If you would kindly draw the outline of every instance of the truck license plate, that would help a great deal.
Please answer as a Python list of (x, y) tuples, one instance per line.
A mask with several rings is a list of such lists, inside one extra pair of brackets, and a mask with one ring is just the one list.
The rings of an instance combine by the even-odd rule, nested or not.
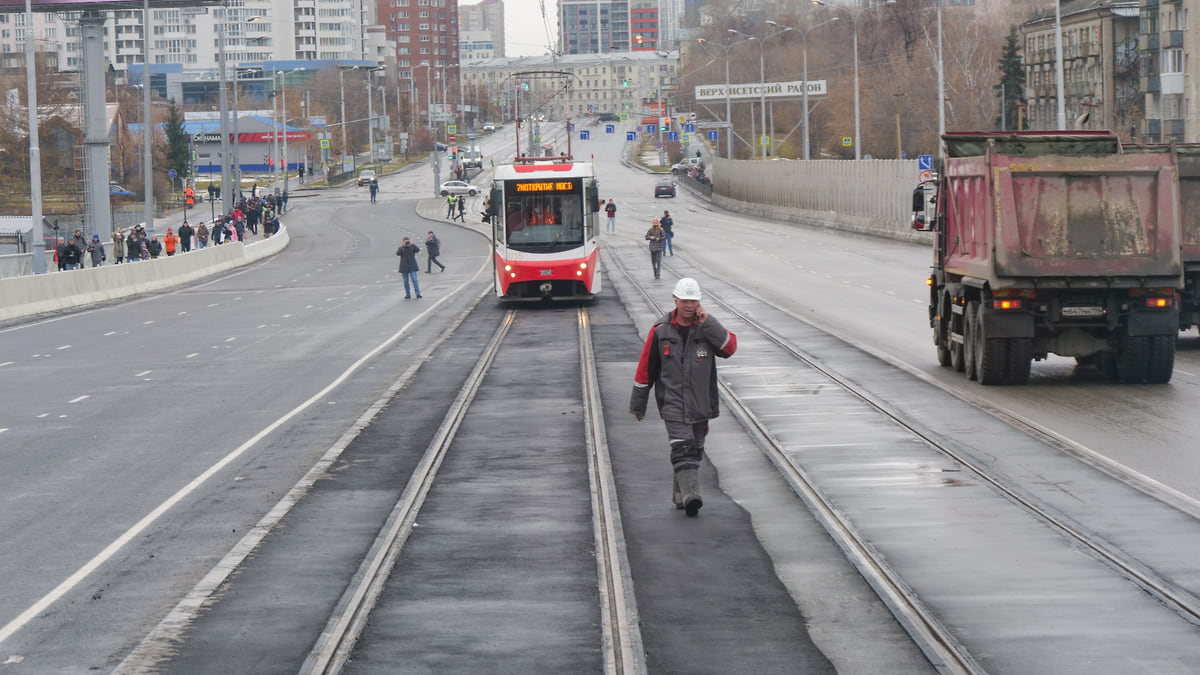
[(1105, 312), (1104, 307), (1088, 306), (1068, 306), (1062, 308), (1061, 313), (1063, 317), (1099, 317), (1104, 316)]
[(552, 276), (553, 272), (553, 270), (549, 269), (541, 269), (540, 271), (540, 275), (543, 276)]

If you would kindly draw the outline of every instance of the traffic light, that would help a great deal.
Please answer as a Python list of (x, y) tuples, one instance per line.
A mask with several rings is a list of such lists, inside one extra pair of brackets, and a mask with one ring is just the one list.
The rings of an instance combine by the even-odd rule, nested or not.
[(529, 83), (525, 82), (526, 83), (522, 83), (522, 88), (525, 90), (530, 90)]
[(622, 86), (624, 87), (628, 87), (630, 82), (631, 81), (627, 78), (622, 80)]

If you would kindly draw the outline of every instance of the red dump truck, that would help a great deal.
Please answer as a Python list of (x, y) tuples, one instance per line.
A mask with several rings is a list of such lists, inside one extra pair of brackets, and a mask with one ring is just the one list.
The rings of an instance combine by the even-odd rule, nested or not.
[(1179, 215), (1181, 223), (1181, 251), (1184, 268), (1184, 287), (1178, 297), (1180, 330), (1187, 330), (1200, 324), (1200, 144), (1172, 144), (1168, 145), (1141, 145), (1125, 146), (1126, 152), (1171, 153), (1179, 171)]
[(1110, 378), (1123, 383), (1167, 383), (1172, 376), (1179, 319), (1178, 297), (1184, 286), (1176, 152), (1125, 152), (1118, 138), (1109, 132), (956, 132), (943, 135), (944, 158), (939, 162), (937, 181), (919, 186), (913, 195), (914, 229), (934, 232), (934, 257), (931, 274), (929, 315), (938, 361), (984, 384), (1025, 384), (1030, 377), (1031, 362), (1055, 354), (1100, 367)]

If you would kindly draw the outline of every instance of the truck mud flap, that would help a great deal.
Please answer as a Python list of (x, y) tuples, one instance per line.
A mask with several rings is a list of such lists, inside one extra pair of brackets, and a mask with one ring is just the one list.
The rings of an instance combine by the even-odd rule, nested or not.
[(1172, 335), (1179, 331), (1179, 316), (1177, 311), (1155, 311), (1151, 312), (1134, 312), (1129, 315), (1127, 321), (1127, 334), (1131, 336)]
[(1032, 338), (1035, 334), (1033, 316), (1028, 314), (1008, 314), (1000, 312), (984, 311), (982, 315), (985, 333), (989, 339), (994, 338)]

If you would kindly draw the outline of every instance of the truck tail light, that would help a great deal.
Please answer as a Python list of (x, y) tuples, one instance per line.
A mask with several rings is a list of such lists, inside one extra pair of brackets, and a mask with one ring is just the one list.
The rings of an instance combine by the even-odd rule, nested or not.
[(1150, 297), (1145, 299), (1146, 307), (1150, 308), (1159, 309), (1171, 307), (1174, 303), (1172, 297)]
[(1017, 311), (1023, 309), (1023, 301), (1019, 298), (994, 298), (992, 304), (992, 309), (1000, 311)]

